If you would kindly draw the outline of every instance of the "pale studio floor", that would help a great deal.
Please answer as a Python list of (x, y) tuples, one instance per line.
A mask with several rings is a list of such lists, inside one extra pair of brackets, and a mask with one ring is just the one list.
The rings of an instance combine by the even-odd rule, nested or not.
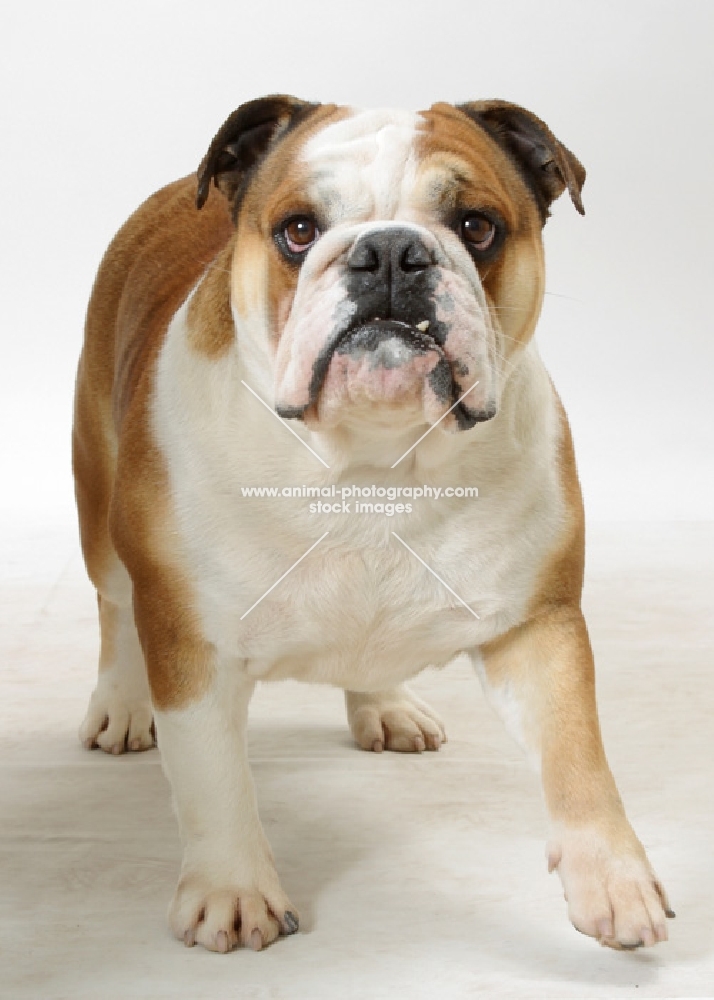
[(82, 750), (75, 735), (94, 681), (96, 646), (95, 609), (71, 527), (7, 532), (0, 601), (4, 621), (0, 705), (0, 994), (3, 998), (285, 1000), (509, 998), (714, 996), (714, 675), (711, 600), (714, 590), (714, 524), (591, 525), (585, 606), (598, 662), (598, 688), (606, 747), (632, 821), (677, 910), (667, 943), (651, 950), (620, 954), (600, 948), (569, 926), (557, 876), (546, 875), (543, 847), (546, 825), (537, 782), (485, 702), (470, 668), (459, 660), (441, 673), (429, 672), (414, 684), (445, 718), (450, 742), (439, 752), (415, 756), (367, 754), (353, 749), (339, 692), (287, 684), (260, 689), (252, 710), (251, 756), (264, 822), (286, 890), (302, 913), (301, 932), (259, 954), (239, 950), (226, 956), (186, 949), (169, 936), (164, 917), (179, 865), (179, 842), (157, 751), (117, 758)]

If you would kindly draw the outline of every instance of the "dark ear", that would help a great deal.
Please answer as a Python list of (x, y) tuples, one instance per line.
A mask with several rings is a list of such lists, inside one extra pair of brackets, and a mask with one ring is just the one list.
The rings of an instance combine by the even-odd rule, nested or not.
[(230, 115), (214, 138), (198, 169), (197, 208), (202, 208), (208, 197), (211, 180), (232, 201), (247, 173), (266, 152), (272, 140), (305, 117), (319, 106), (287, 95), (272, 95), (245, 103)]
[(480, 125), (513, 157), (535, 196), (544, 222), (549, 214), (549, 206), (567, 188), (573, 203), (579, 213), (584, 215), (584, 208), (580, 197), (586, 174), (585, 169), (573, 153), (557, 140), (545, 123), (533, 114), (520, 106), (499, 100), (488, 100), (462, 104), (457, 107)]

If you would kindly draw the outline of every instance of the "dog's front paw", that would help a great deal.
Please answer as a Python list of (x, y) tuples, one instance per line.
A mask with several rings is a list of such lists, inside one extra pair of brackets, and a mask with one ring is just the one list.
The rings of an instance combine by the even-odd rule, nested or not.
[(275, 941), (280, 934), (289, 935), (298, 931), (299, 919), (297, 912), (283, 892), (275, 875), (272, 884), (263, 886), (252, 885), (246, 886), (223, 884), (219, 886), (209, 877), (199, 872), (182, 875), (169, 910), (169, 924), (174, 935), (190, 947), (197, 943), (214, 952), (225, 953), (236, 947), (239, 943), (254, 950), (260, 950)]
[(384, 749), (403, 752), (421, 752), (425, 750), (437, 750), (446, 740), (445, 730), (441, 721), (431, 708), (404, 687), (389, 691), (369, 693), (346, 692), (348, 719), (354, 738), (362, 749), (380, 752)]
[(628, 824), (613, 838), (591, 828), (560, 829), (549, 843), (547, 851), (549, 871), (557, 869), (562, 882), (570, 919), (576, 929), (599, 940), (601, 944), (617, 949), (632, 949), (642, 946), (650, 946), (667, 939), (666, 917), (675, 917), (662, 887), (652, 870), (642, 846)]
[(154, 747), (155, 739), (148, 683), (144, 678), (133, 677), (117, 667), (101, 671), (97, 685), (91, 697), (85, 718), (79, 730), (79, 737), (86, 750), (98, 747), (110, 754), (120, 754), (126, 751), (141, 751)]

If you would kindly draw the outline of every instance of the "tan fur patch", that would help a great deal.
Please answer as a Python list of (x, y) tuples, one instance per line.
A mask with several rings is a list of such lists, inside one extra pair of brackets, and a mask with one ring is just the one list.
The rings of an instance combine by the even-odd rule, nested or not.
[[(267, 325), (277, 341), (288, 316), (298, 281), (299, 269), (285, 260), (275, 245), (272, 236), (274, 227), (289, 214), (312, 214), (318, 208), (305, 200), (306, 172), (297, 165), (300, 150), (316, 132), (337, 121), (349, 116), (351, 110), (323, 104), (292, 132), (287, 134), (262, 165), (243, 202), (238, 220), (237, 252), (234, 267), (234, 303), (240, 315), (257, 315), (263, 310), (267, 292), (268, 312)], [(252, 280), (257, 271), (259, 275), (257, 284)]]
[(100, 623), (101, 644), (99, 662), (99, 671), (113, 667), (116, 657), (116, 648), (119, 623), (119, 614), (117, 605), (97, 594)]
[(584, 515), (570, 429), (561, 403), (556, 394), (560, 431), (558, 466), (567, 519), (559, 542), (540, 572), (524, 623), (480, 649), (489, 682), (498, 688), (509, 688), (527, 709), (523, 732), (528, 743), (540, 751), (544, 792), (551, 818), (579, 825), (595, 819), (612, 823), (612, 830), (617, 829), (623, 808), (604, 754), (597, 713), (593, 655), (580, 603), (584, 571)]
[(494, 262), (478, 265), (482, 283), (504, 334), (503, 354), (507, 358), (531, 337), (539, 315), (545, 284), (540, 215), (516, 168), (501, 148), (461, 112), (447, 104), (436, 104), (422, 114), (426, 122), (426, 129), (418, 144), (422, 197), (431, 197), (432, 201), (453, 213), (490, 208), (498, 213), (505, 223), (509, 234), (502, 252)]
[(235, 339), (234, 325), (231, 307), (231, 270), (234, 252), (234, 241), (232, 238), (210, 265), (189, 304), (188, 315), (189, 345), (197, 352), (211, 359), (216, 359), (229, 350)]
[(114, 500), (110, 517), (113, 541), (122, 560), (130, 572), (134, 585), (134, 615), (146, 661), (153, 703), (159, 710), (178, 709), (201, 697), (210, 685), (214, 671), (211, 650), (203, 638), (192, 589), (177, 543), (178, 534), (163, 463), (147, 429), (138, 420), (123, 438)]
[(560, 436), (557, 460), (560, 483), (567, 515), (567, 521), (558, 546), (541, 570), (529, 608), (529, 616), (535, 616), (548, 607), (569, 606), (579, 608), (584, 575), (585, 553), (585, 529), (583, 503), (576, 466), (571, 432), (563, 406), (553, 386), (553, 392), (557, 402)]
[(481, 648), (484, 664), (490, 683), (496, 687), (509, 689), (525, 710), (523, 724), (525, 740), (540, 756), (544, 791), (549, 813), (553, 819), (576, 825), (611, 817), (616, 828), (623, 809), (603, 751), (596, 705), (594, 663), (585, 622), (579, 608), (571, 605), (544, 609), (535, 617)]
[[(156, 705), (171, 708), (201, 694), (210, 678), (201, 635), (192, 613), (193, 602), (187, 576), (181, 569), (180, 554), (176, 551), (166, 470), (150, 433), (150, 404), (155, 364), (170, 319), (206, 269), (231, 239), (233, 228), (225, 200), (216, 194), (199, 213), (194, 206), (196, 179), (188, 176), (157, 193), (139, 208), (113, 240), (100, 267), (88, 309), (85, 343), (78, 373), (74, 435), (74, 462), (83, 551), (91, 578), (101, 593), (118, 554), (135, 581), (135, 613)], [(223, 347), (214, 337), (207, 341), (199, 333), (197, 346), (212, 351)], [(220, 272), (216, 272), (205, 295), (219, 296)]]

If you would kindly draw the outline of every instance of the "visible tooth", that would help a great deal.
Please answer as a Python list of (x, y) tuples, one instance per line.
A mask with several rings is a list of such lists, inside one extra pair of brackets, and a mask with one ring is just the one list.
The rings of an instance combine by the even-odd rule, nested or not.
[(430, 324), (428, 320), (425, 320), (416, 325), (416, 329), (422, 332), (426, 332)]

